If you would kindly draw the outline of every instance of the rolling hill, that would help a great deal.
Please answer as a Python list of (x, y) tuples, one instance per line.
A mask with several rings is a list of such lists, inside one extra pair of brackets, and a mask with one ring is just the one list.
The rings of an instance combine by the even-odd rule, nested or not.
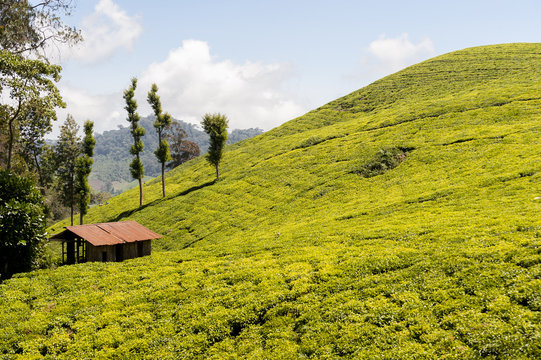
[[(87, 263), (22, 274), (0, 285), (0, 357), (7, 359), (30, 358), (291, 359), (306, 358), (329, 359), (535, 359), (541, 357), (541, 200), (541, 117), (541, 44), (508, 44), (472, 48), (446, 54), (402, 70), (261, 135), (227, 147), (221, 170), (223, 178), (214, 182), (213, 169), (200, 157), (167, 173), (168, 198), (160, 199), (160, 179), (145, 183), (145, 206), (138, 208), (137, 188), (113, 198), (109, 205), (91, 209), (87, 223), (132, 219), (165, 236), (154, 243), (154, 255), (121, 263)], [(57, 233), (65, 223), (59, 223), (49, 230)]]

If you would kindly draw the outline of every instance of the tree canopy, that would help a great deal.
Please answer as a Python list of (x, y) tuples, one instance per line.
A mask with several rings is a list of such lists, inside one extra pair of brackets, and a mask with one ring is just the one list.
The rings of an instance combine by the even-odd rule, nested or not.
[(71, 115), (68, 114), (65, 122), (61, 129), (60, 136), (56, 148), (56, 158), (57, 168), (56, 172), (58, 177), (58, 186), (63, 204), (70, 208), (71, 220), (71, 225), (74, 225), (73, 219), (74, 213), (74, 208), (76, 200), (76, 163), (81, 151), (81, 146), (80, 139), (77, 134), (79, 130), (79, 126)]
[(27, 174), (37, 168), (39, 173), (39, 165), (36, 161), (42, 151), (44, 134), (51, 131), (51, 121), (56, 120), (55, 108), (65, 106), (55, 85), (59, 80), (61, 68), (50, 63), (48, 56), (53, 45), (61, 43), (72, 45), (82, 40), (79, 30), (64, 23), (63, 16), (68, 16), (73, 8), (73, 0), (48, 0), (33, 2), (26, 0), (2, 0), (0, 10), (0, 91), (4, 95), (0, 104), (0, 146), (1, 151), (0, 165), (7, 169), (12, 169), (20, 174)]
[(135, 99), (135, 90), (137, 86), (137, 78), (132, 78), (130, 87), (124, 91), (124, 95), (123, 96), (126, 102), (125, 109), (128, 113), (127, 121), (130, 122), (131, 132), (133, 139), (133, 144), (130, 150), (131, 154), (135, 156), (130, 165), (130, 170), (133, 178), (138, 180), (140, 193), (140, 206), (143, 206), (143, 196), (142, 181), (144, 174), (144, 167), (139, 155), (144, 150), (144, 144), (141, 139), (145, 133), (145, 129), (139, 125), (140, 116), (137, 112), (137, 103)]
[(24, 178), (4, 170), (0, 170), (0, 279), (5, 279), (16, 273), (30, 270), (38, 267), (45, 239), (45, 218), (43, 200), (41, 194), (30, 179)]
[(219, 178), (219, 163), (222, 158), (225, 145), (226, 145), (227, 137), (228, 120), (226, 116), (219, 113), (211, 114), (206, 113), (203, 117), (202, 125), (205, 131), (210, 136), (210, 144), (206, 158), (211, 165), (215, 166), (216, 172), (216, 177)]
[(157, 93), (158, 89), (157, 84), (152, 84), (151, 90), (149, 92), (147, 98), (148, 102), (151, 106), (154, 112), (155, 118), (154, 126), (158, 135), (158, 147), (154, 153), (161, 164), (162, 193), (164, 198), (166, 196), (165, 183), (165, 163), (171, 160), (169, 145), (164, 133), (165, 129), (171, 124), (172, 119), (170, 114), (162, 112), (161, 100)]
[(73, 0), (44, 0), (32, 3), (26, 0), (2, 0), (1, 4), (0, 19), (0, 48), (16, 54), (21, 54), (27, 52), (41, 53), (41, 58), (45, 56), (45, 49), (48, 44), (59, 43), (65, 43), (72, 44), (81, 41), (82, 37), (79, 30), (66, 24), (62, 20), (62, 16), (69, 16), (73, 8)]
[(179, 165), (200, 155), (200, 148), (197, 143), (187, 140), (188, 134), (182, 127), (181, 123), (177, 121), (173, 121), (167, 129), (166, 137), (170, 142), (171, 154), (172, 160), (166, 166), (171, 169)]
[(96, 143), (93, 134), (93, 128), (94, 122), (87, 120), (84, 124), (84, 133), (85, 135), (82, 141), (81, 148), (81, 155), (76, 160), (76, 190), (80, 214), (80, 223), (82, 226), (84, 216), (87, 212), (91, 196), (91, 189), (88, 180), (88, 178), (92, 170), (94, 148)]
[(5, 129), (5, 135), (0, 138), (0, 142), (4, 143), (3, 147), (7, 150), (1, 160), (7, 170), (11, 169), (13, 162), (13, 156), (17, 146), (21, 132), (29, 142), (34, 142), (38, 139), (42, 139), (45, 133), (51, 130), (51, 121), (56, 120), (55, 107), (65, 107), (59, 92), (54, 83), (60, 80), (60, 67), (37, 60), (31, 60), (5, 50), (0, 50), (0, 90), (8, 94), (10, 99), (0, 104), (0, 127)]

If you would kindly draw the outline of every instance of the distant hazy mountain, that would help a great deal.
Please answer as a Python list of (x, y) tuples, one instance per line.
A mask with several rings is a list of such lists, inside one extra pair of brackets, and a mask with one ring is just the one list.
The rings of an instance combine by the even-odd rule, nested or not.
[[(131, 136), (129, 127), (120, 126), (119, 129), (106, 131), (102, 134), (95, 134), (96, 143), (93, 169), (90, 178), (92, 189), (114, 193), (119, 193), (131, 187), (133, 181), (129, 169), (132, 156), (129, 151), (133, 140)], [(140, 124), (146, 131), (143, 140), (145, 147), (142, 157), (146, 176), (153, 177), (160, 175), (160, 164), (153, 153), (158, 146), (158, 136), (153, 126), (154, 116), (149, 116), (141, 119)], [(188, 135), (187, 139), (196, 143), (200, 147), (202, 155), (207, 151), (209, 144), (208, 136), (195, 125), (177, 120)], [(263, 133), (262, 129), (254, 128), (248, 129), (235, 129), (229, 134), (228, 145)]]

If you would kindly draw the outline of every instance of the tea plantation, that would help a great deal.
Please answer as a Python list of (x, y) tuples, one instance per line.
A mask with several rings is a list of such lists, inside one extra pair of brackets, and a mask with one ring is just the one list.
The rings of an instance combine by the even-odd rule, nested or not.
[[(222, 178), (214, 182), (214, 170), (200, 157), (167, 174), (168, 198), (161, 199), (160, 178), (145, 183), (145, 206), (139, 210), (137, 188), (113, 198), (108, 205), (92, 208), (85, 222), (134, 220), (165, 236), (153, 244), (153, 256), (117, 263), (87, 263), (21, 274), (0, 285), (0, 359), (537, 359), (541, 358), (541, 199), (541, 138), (541, 44), (508, 44), (467, 49), (440, 56), (413, 66), (323, 106), (262, 135), (228, 147), (220, 170)], [(65, 221), (48, 230), (59, 233)]]

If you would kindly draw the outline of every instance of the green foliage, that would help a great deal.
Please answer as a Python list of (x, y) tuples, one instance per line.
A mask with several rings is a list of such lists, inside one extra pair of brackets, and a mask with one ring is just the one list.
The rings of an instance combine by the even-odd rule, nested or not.
[(106, 203), (111, 197), (111, 195), (109, 193), (94, 191), (91, 190), (91, 194), (90, 201), (91, 204), (98, 205), (104, 203)]
[[(0, 90), (9, 95), (10, 101), (0, 105), (0, 127), (3, 131), (3, 136), (0, 136), (0, 143), (4, 143), (6, 150), (0, 157), (0, 161), (8, 170), (13, 167), (20, 173), (25, 172), (24, 155), (25, 145), (30, 145), (35, 140), (41, 141), (45, 132), (49, 131), (51, 127), (51, 121), (56, 119), (55, 107), (65, 107), (59, 92), (54, 83), (60, 79), (60, 67), (37, 60), (30, 60), (0, 48)], [(14, 153), (23, 153), (20, 165), (14, 157)], [(20, 140), (24, 146), (18, 146)]]
[(93, 128), (94, 124), (92, 121), (88, 120), (84, 122), (84, 131), (85, 137), (83, 138), (82, 147), (82, 153), (87, 156), (91, 158), (93, 155), (96, 142), (93, 136)]
[(76, 160), (76, 189), (80, 215), (80, 224), (83, 224), (83, 218), (86, 214), (90, 203), (91, 193), (91, 189), (88, 180), (88, 178), (92, 170), (92, 166), (93, 162), (92, 158), (95, 145), (95, 140), (93, 136), (93, 122), (88, 120), (84, 124), (84, 130), (85, 136), (82, 142), (82, 153)]
[(155, 152), (156, 157), (160, 159), (167, 159), (161, 163), (163, 164), (167, 161), (168, 161), (172, 160), (170, 152), (169, 145), (166, 139), (162, 139), (158, 146), (157, 150)]
[(353, 170), (352, 172), (367, 178), (383, 174), (383, 173), (396, 167), (408, 156), (409, 152), (413, 150), (413, 148), (394, 147), (380, 149), (368, 162), (363, 164), (357, 169)]
[[(65, 16), (69, 16), (74, 4), (69, 0), (51, 0), (36, 2), (24, 0), (2, 0), (0, 7), (0, 91), (4, 100), (0, 106), (0, 166), (22, 176), (33, 179), (38, 183), (43, 194), (47, 194), (47, 203), (58, 205), (59, 201), (52, 200), (50, 194), (56, 194), (57, 190), (53, 188), (54, 182), (55, 163), (52, 148), (45, 144), (45, 134), (52, 130), (52, 121), (56, 120), (56, 107), (64, 107), (65, 105), (55, 84), (60, 78), (61, 67), (52, 64), (48, 58), (55, 44), (74, 44), (81, 40), (79, 31), (64, 23)], [(50, 209), (57, 210), (53, 205)]]
[[(77, 198), (77, 177), (76, 179), (77, 160), (81, 152), (81, 144), (80, 139), (77, 134), (79, 130), (79, 126), (71, 115), (68, 113), (65, 123), (62, 125), (59, 138), (55, 148), (56, 156), (56, 173), (58, 180), (57, 184), (61, 200), (64, 205), (70, 208), (71, 218), (71, 225), (73, 225), (74, 208)], [(83, 163), (79, 163), (79, 166), (86, 166), (86, 161)]]
[(337, 136), (330, 136), (324, 137), (316, 136), (312, 136), (308, 138), (301, 142), (302, 143), (297, 146), (293, 148), (295, 149), (299, 149), (306, 148), (308, 147), (317, 145), (325, 141), (333, 139)]
[[(399, 72), (289, 122), (258, 137), (227, 147), (220, 165), (229, 174), (216, 183), (203, 157), (188, 162), (167, 173), (168, 197), (162, 198), (158, 179), (145, 183), (149, 205), (139, 208), (132, 190), (111, 199), (107, 205), (90, 209), (87, 221), (135, 220), (164, 236), (153, 243), (153, 256), (112, 264), (80, 264), (18, 276), (0, 285), (0, 354), (6, 357), (206, 359), (210, 358), (445, 359), (538, 359), (540, 354), (541, 234), (540, 203), (541, 185), (541, 98), (541, 44), (514, 44), (468, 49), (432, 59)], [(372, 161), (381, 149), (391, 149), (401, 144), (415, 149), (399, 166), (380, 175), (366, 178), (350, 172)], [(307, 138), (323, 139), (334, 138), (299, 148)], [(65, 222), (55, 225), (50, 232), (60, 231)]]
[(172, 119), (170, 114), (166, 113), (162, 113), (161, 101), (157, 93), (158, 89), (156, 84), (153, 84), (151, 90), (148, 94), (147, 100), (151, 106), (154, 112), (155, 118), (154, 126), (156, 129), (158, 136), (158, 147), (155, 153), (156, 157), (162, 165), (162, 169), (166, 162), (172, 160), (169, 149), (169, 145), (167, 141), (164, 137), (164, 132), (167, 127), (171, 125)]
[(158, 148), (154, 153), (161, 164), (162, 188), (163, 197), (166, 197), (165, 176), (165, 163), (172, 160), (168, 143), (165, 137), (164, 131), (171, 123), (172, 119), (170, 114), (166, 113), (162, 113), (162, 108), (160, 99), (157, 94), (158, 88), (156, 84), (152, 84), (151, 90), (148, 94), (147, 99), (154, 112), (155, 118), (154, 126), (158, 135)]
[[(124, 93), (124, 98), (126, 102), (125, 108), (128, 113), (128, 118), (126, 119), (130, 122), (131, 134), (133, 138), (133, 143), (130, 150), (130, 153), (135, 156), (138, 161), (139, 159), (139, 154), (144, 150), (144, 145), (141, 139), (145, 134), (145, 129), (139, 126), (140, 115), (137, 112), (137, 103), (134, 98), (135, 94), (134, 94), (137, 84), (137, 79), (133, 78), (130, 86)], [(131, 171), (133, 178), (138, 179), (144, 176), (144, 168), (139, 160), (135, 165), (131, 166)]]
[(29, 180), (0, 169), (0, 280), (8, 278), (16, 273), (33, 269), (39, 265), (45, 239), (45, 221), (43, 200), (41, 195), (33, 183)]
[(65, 106), (54, 83), (59, 81), (61, 67), (50, 64), (44, 50), (46, 46), (56, 43), (74, 44), (80, 40), (80, 35), (77, 30), (63, 23), (60, 14), (68, 15), (73, 4), (65, 0), (51, 0), (32, 4), (25, 0), (5, 0), (1, 2), (0, 21), (0, 92), (11, 100), (0, 105), (0, 147), (1, 151), (0, 164), (7, 169), (27, 176), (37, 170), (41, 185), (45, 187), (40, 169), (39, 159), (44, 142), (43, 138), (45, 133), (51, 131), (51, 121), (56, 119), (55, 107)]
[(141, 178), (141, 174), (144, 174), (144, 166), (141, 160), (138, 157), (134, 158), (130, 164), (130, 171), (134, 179), (139, 179)]
[(223, 156), (224, 148), (226, 144), (227, 138), (228, 119), (225, 115), (218, 113), (214, 114), (205, 114), (201, 123), (205, 131), (209, 135), (210, 143), (206, 158), (211, 165), (215, 166), (216, 170), (216, 177), (219, 178), (219, 164)]
[(182, 124), (174, 120), (167, 128), (166, 139), (171, 140), (171, 153), (172, 161), (166, 165), (169, 168), (173, 168), (200, 155), (200, 147), (195, 143), (186, 139), (188, 133), (182, 128)]
[(123, 96), (126, 102), (125, 108), (128, 113), (128, 118), (126, 119), (130, 122), (131, 128), (131, 132), (133, 139), (133, 144), (130, 150), (131, 154), (136, 156), (130, 164), (130, 171), (133, 178), (139, 180), (139, 206), (143, 206), (143, 196), (142, 179), (144, 175), (144, 167), (139, 155), (144, 150), (144, 144), (141, 140), (145, 133), (145, 129), (139, 126), (140, 115), (137, 112), (137, 103), (134, 97), (138, 79), (134, 78), (131, 81), (131, 86), (125, 91)]
[(48, 45), (62, 43), (74, 44), (81, 40), (80, 32), (74, 28), (63, 23), (61, 17), (69, 15), (73, 7), (72, 1), (66, 0), (50, 0), (36, 3), (25, 0), (3, 0), (0, 15), (0, 49), (7, 50), (13, 53), (37, 52), (44, 49)]

